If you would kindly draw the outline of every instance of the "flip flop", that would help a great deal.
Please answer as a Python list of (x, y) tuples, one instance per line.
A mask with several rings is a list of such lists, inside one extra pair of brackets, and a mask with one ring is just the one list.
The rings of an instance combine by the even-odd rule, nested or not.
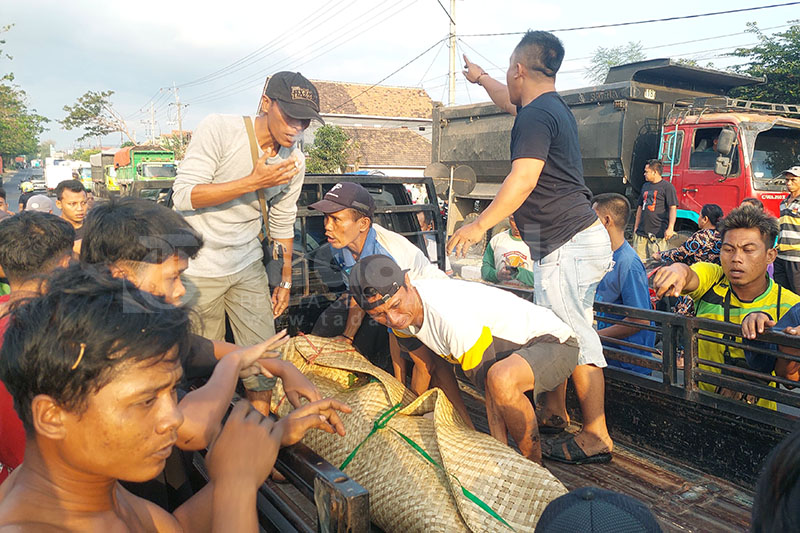
[(548, 447), (546, 452), (543, 446), (542, 455), (544, 458), (568, 464), (576, 465), (589, 464), (601, 464), (610, 462), (613, 455), (609, 452), (603, 452), (588, 456), (576, 443), (574, 437), (565, 440), (554, 443)]

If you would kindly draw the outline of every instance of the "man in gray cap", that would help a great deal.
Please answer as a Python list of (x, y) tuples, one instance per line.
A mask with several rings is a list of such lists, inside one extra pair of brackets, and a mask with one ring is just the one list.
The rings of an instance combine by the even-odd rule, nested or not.
[(31, 197), (27, 200), (25, 208), (26, 210), (43, 212), (46, 213), (53, 213), (54, 205), (51, 199), (45, 195), (38, 194)]
[(781, 229), (777, 244), (778, 254), (774, 264), (774, 279), (777, 283), (795, 293), (800, 293), (800, 166), (794, 166), (782, 172), (789, 195), (780, 203), (780, 223)]
[[(206, 117), (197, 127), (175, 180), (173, 198), (175, 207), (204, 238), (205, 245), (196, 258), (191, 260), (183, 278), (187, 289), (187, 300), (197, 312), (196, 333), (210, 339), (223, 340), (225, 333), (225, 317), (227, 313), (236, 344), (253, 345), (274, 335), (274, 317), (284, 312), (288, 306), (291, 283), (291, 259), (297, 203), (305, 173), (305, 158), (298, 144), (311, 119), (323, 122), (319, 114), (319, 95), (313, 84), (298, 72), (280, 72), (270, 77), (261, 101), (260, 114), (255, 117), (216, 114)], [(268, 211), (267, 232), (283, 252), (282, 280), (270, 298), (268, 279), (262, 261), (262, 207)], [(262, 391), (272, 387), (269, 383), (261, 383)]]
[[(403, 268), (408, 270), (411, 278), (447, 278), (446, 274), (431, 263), (422, 251), (404, 236), (386, 229), (374, 223), (375, 202), (369, 192), (359, 184), (350, 182), (340, 182), (333, 186), (322, 199), (308, 207), (325, 213), (325, 236), (332, 249), (333, 259), (343, 274), (343, 282), (348, 287), (350, 270), (358, 260), (373, 255), (384, 255), (392, 258)], [(371, 361), (379, 366), (386, 366), (381, 356), (386, 354), (386, 328), (365, 317), (365, 313), (348, 294), (344, 294), (321, 314), (311, 333), (325, 337), (340, 337), (352, 344), (362, 353), (369, 356)], [(395, 338), (390, 334), (388, 338), (392, 364), (395, 376), (401, 382), (405, 380), (405, 365)], [(411, 388), (419, 395), (427, 388), (427, 383), (422, 383), (424, 376), (415, 373)]]

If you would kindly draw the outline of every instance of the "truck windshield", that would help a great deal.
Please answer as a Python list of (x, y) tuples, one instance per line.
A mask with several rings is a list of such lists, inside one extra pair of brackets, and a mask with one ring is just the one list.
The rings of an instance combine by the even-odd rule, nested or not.
[(176, 165), (172, 164), (158, 165), (148, 164), (150, 165), (144, 165), (143, 172), (143, 177), (153, 177), (172, 178), (176, 176)]
[(754, 185), (755, 189), (773, 191), (783, 190), (784, 184), (781, 175), (782, 171), (800, 163), (800, 130), (781, 126), (777, 126), (757, 134), (752, 159), (752, 166)]

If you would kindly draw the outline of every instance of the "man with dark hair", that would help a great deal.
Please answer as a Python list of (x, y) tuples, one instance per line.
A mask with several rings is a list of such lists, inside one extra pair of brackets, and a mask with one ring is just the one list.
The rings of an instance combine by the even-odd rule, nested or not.
[[(569, 377), (578, 359), (578, 344), (573, 331), (550, 310), (533, 304), (507, 291), (481, 283), (448, 279), (411, 279), (392, 258), (378, 254), (363, 258), (353, 266), (350, 275), (351, 293), (362, 309), (378, 322), (392, 328), (404, 349), (423, 360), (427, 367), (459, 364), (475, 387), (486, 393), (487, 418), (492, 436), (507, 444), (509, 432), (523, 455), (540, 464), (542, 458), (535, 411), (524, 393), (532, 391), (534, 395), (555, 389)], [(567, 457), (574, 453), (581, 455), (579, 449), (570, 446)]]
[[(779, 229), (777, 219), (749, 205), (745, 205), (732, 210), (723, 220), (719, 229), (721, 236), (720, 265), (699, 262), (690, 267), (679, 262), (662, 268), (652, 277), (657, 296), (688, 294), (695, 302), (696, 316), (737, 324), (741, 324), (747, 315), (754, 312), (764, 312), (777, 321), (790, 310), (792, 306), (800, 302), (800, 297), (778, 285), (767, 274), (767, 266), (777, 257), (774, 245)], [(745, 364), (745, 355), (742, 349), (700, 340), (697, 348), (706, 358), (716, 362), (737, 365)], [(726, 391), (708, 383), (698, 383), (701, 389), (714, 392), (727, 393)], [(758, 404), (775, 410), (775, 402), (759, 399)], [(724, 334), (704, 331), (704, 334), (724, 339)], [(700, 365), (701, 369), (720, 373), (720, 369)]]
[[(114, 275), (128, 279), (141, 289), (163, 298), (170, 304), (179, 305), (186, 291), (181, 281), (181, 275), (191, 258), (196, 257), (203, 245), (203, 239), (179, 214), (154, 202), (133, 198), (111, 200), (94, 208), (87, 217), (85, 242), (81, 255), (82, 263), (107, 266)], [(181, 407), (192, 408), (193, 416), (187, 415), (187, 419), (195, 423), (184, 425), (179, 446), (183, 449), (200, 449), (211, 441), (233, 393), (238, 377), (243, 377), (246, 388), (259, 390), (259, 385), (255, 377), (263, 370), (271, 375), (281, 377), (290, 400), (299, 407), (299, 395), (313, 401), (319, 399), (319, 392), (293, 365), (274, 356), (260, 357), (265, 351), (282, 343), (285, 331), (247, 350), (237, 350), (237, 346), (192, 334), (190, 350), (184, 362), (187, 379), (211, 377), (206, 385), (190, 393), (182, 400)]]
[(235, 409), (207, 457), (210, 483), (171, 515), (125, 490), (118, 481), (145, 482), (162, 472), (176, 442), (184, 418), (176, 403), (176, 388), (182, 374), (180, 360), (189, 346), (189, 313), (110, 275), (74, 266), (50, 278), (47, 292), (13, 309), (0, 356), (0, 379), (8, 386), (28, 436), (25, 461), (0, 488), (0, 529), (19, 531), (61, 530), (68, 531), (257, 531), (256, 492), (272, 468), (279, 446), (295, 443), (312, 427), (345, 434), (340, 424), (328, 424), (334, 409), (348, 409), (335, 401), (317, 402), (275, 423), (256, 412), (243, 400)]
[(748, 204), (754, 206), (764, 212), (764, 205), (762, 201), (757, 198), (753, 197), (747, 197), (742, 200), (740, 206)]
[[(436, 264), (438, 260), (438, 245), (435, 233), (426, 233), (424, 236), (426, 250), (428, 258), (432, 263)], [(417, 212), (417, 218), (420, 228), (424, 232), (435, 232), (434, 220), (432, 212), (426, 210)], [(449, 275), (453, 273), (452, 267), (447, 254), (445, 252), (444, 259), (445, 263), (444, 268), (445, 273)]]
[(534, 279), (532, 269), (530, 249), (522, 238), (513, 216), (508, 216), (509, 229), (500, 232), (493, 236), (487, 245), (482, 259), (481, 276), (483, 280), (495, 283), (523, 286), (534, 287)]
[(73, 179), (63, 181), (57, 185), (55, 190), (56, 198), (56, 207), (61, 210), (61, 217), (72, 225), (75, 229), (76, 233), (75, 252), (80, 254), (81, 241), (83, 237), (83, 226), (86, 213), (88, 209), (87, 196), (82, 183), (79, 180)]
[[(391, 257), (404, 269), (408, 269), (412, 278), (447, 278), (445, 274), (429, 261), (420, 249), (403, 236), (388, 230), (373, 222), (375, 203), (369, 192), (359, 184), (348, 182), (340, 182), (333, 186), (321, 200), (308, 206), (325, 214), (325, 234), (332, 249), (334, 260), (342, 272), (345, 285), (349, 287), (349, 274), (353, 266), (359, 259), (378, 254)], [(365, 312), (349, 294), (344, 294), (321, 314), (312, 331), (316, 335), (327, 337), (339, 336), (354, 346), (379, 366), (389, 367), (378, 356), (386, 352), (386, 328), (365, 316)], [(404, 365), (394, 344), (395, 340), (389, 335), (389, 346), (396, 378), (404, 380)]]
[[(283, 313), (288, 307), (292, 276), (292, 252), (297, 204), (305, 173), (305, 157), (299, 145), (303, 133), (313, 119), (323, 122), (319, 114), (319, 96), (313, 84), (298, 72), (279, 72), (270, 77), (261, 102), (260, 114), (255, 118), (232, 115), (210, 115), (199, 124), (188, 147), (173, 186), (175, 208), (185, 216), (190, 225), (203, 235), (206, 245), (197, 256), (189, 261), (184, 277), (192, 306), (197, 313), (196, 328), (206, 338), (224, 340), (226, 314), (237, 344), (246, 345), (258, 343), (274, 335), (274, 317)], [(270, 287), (262, 260), (263, 254), (260, 238), (265, 224), (268, 235), (283, 252), (282, 280), (270, 295)], [(274, 381), (262, 380), (260, 387), (269, 391), (274, 385)], [(268, 211), (267, 220), (263, 220), (262, 211)]]
[[(643, 264), (625, 238), (624, 233), (630, 213), (630, 204), (624, 196), (614, 193), (596, 195), (593, 201), (593, 208), (608, 232), (611, 242), (614, 264), (613, 269), (605, 275), (598, 286), (595, 301), (649, 310), (651, 307), (647, 274)], [(626, 324), (617, 324), (603, 321), (602, 318), (623, 319), (620, 315), (597, 313), (598, 334), (651, 348), (655, 345), (655, 332)], [(620, 361), (610, 360), (609, 365), (648, 375), (652, 372), (648, 369)], [(652, 357), (651, 353), (641, 350), (623, 347), (607, 341), (607, 345), (619, 350), (629, 351), (643, 356)], [(625, 323), (652, 325), (649, 320), (624, 318)]]
[(9, 216), (14, 214), (9, 211), (7, 201), (6, 192), (4, 188), (0, 187), (0, 220)]
[[(10, 284), (11, 294), (0, 297), (0, 336), (5, 331), (7, 320), (6, 307), (12, 302), (38, 295), (45, 277), (56, 268), (67, 266), (72, 258), (72, 249), (75, 231), (70, 224), (54, 215), (33, 211), (26, 211), (16, 216), (3, 220), (0, 225), (0, 266), (5, 272)], [(25, 434), (22, 424), (13, 407), (13, 400), (2, 383), (0, 383), (0, 466), (0, 483), (23, 462), (25, 446)]]
[(634, 231), (633, 246), (636, 252), (644, 262), (655, 253), (668, 249), (668, 242), (675, 234), (674, 228), (677, 216), (677, 195), (674, 187), (670, 182), (663, 180), (662, 175), (663, 165), (658, 159), (652, 159), (646, 162), (644, 173), (645, 182), (642, 186), (637, 204)]
[(800, 431), (794, 431), (774, 448), (766, 459), (757, 483), (753, 500), (751, 524), (750, 529), (751, 533), (774, 533), (800, 530), (800, 507), (797, 503), (800, 499)]
[[(604, 377), (602, 368), (606, 366), (600, 339), (593, 327), (593, 301), (598, 283), (613, 264), (609, 237), (591, 206), (591, 194), (584, 180), (576, 120), (569, 107), (555, 90), (555, 78), (564, 55), (564, 48), (556, 37), (546, 32), (529, 30), (511, 54), (505, 85), (492, 79), (476, 65), (466, 60), (466, 79), (483, 85), (495, 104), (516, 116), (511, 134), (511, 170), (493, 201), (473, 223), (462, 226), (450, 239), (447, 250), (462, 254), (500, 221), (512, 214), (533, 258), (534, 290), (537, 304), (549, 308), (574, 331), (580, 343), (580, 359), (572, 377), (579, 397), (583, 416), (582, 432), (568, 438), (570, 453), (566, 458), (562, 448), (543, 449), (546, 458), (573, 463), (608, 462), (614, 444), (607, 430), (604, 406)], [(550, 432), (564, 429), (568, 423), (565, 384), (537, 400), (538, 418)]]

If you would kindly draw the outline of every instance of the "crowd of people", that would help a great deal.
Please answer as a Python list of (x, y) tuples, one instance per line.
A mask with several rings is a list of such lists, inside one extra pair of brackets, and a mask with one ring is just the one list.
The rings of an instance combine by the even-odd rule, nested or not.
[[(93, 205), (79, 180), (64, 181), (56, 191), (56, 201), (31, 195), (13, 216), (0, 193), (0, 264), (10, 292), (1, 297), (3, 336), (0, 358), (0, 528), (106, 531), (124, 527), (146, 531), (257, 531), (256, 492), (273, 468), (278, 448), (299, 441), (312, 427), (341, 435), (346, 431), (337, 413), (350, 411), (346, 405), (323, 397), (297, 368), (277, 356), (287, 332), (275, 333), (275, 318), (288, 310), (297, 204), (305, 174), (305, 158), (297, 140), (313, 119), (321, 122), (317, 88), (299, 73), (281, 72), (269, 78), (257, 117), (212, 115), (199, 124), (174, 183), (174, 210), (136, 198), (112, 199)], [(785, 171), (790, 196), (781, 205), (781, 222), (754, 205), (742, 205), (726, 215), (714, 204), (703, 206), (697, 232), (677, 249), (666, 250), (675, 232), (677, 197), (658, 160), (648, 160), (636, 207), (620, 194), (592, 195), (583, 180), (576, 120), (554, 85), (565, 52), (559, 40), (548, 32), (528, 32), (512, 52), (505, 85), (465, 58), (465, 78), (484, 87), (492, 101), (515, 117), (511, 138), (511, 170), (494, 200), (473, 222), (456, 230), (447, 244), (447, 254), (458, 257), (504, 219), (510, 227), (491, 238), (483, 258), (482, 284), (454, 279), (430, 261), (439, 251), (424, 250), (375, 222), (375, 200), (363, 186), (342, 180), (309, 208), (323, 213), (325, 234), (346, 292), (320, 315), (311, 333), (347, 342), (420, 394), (433, 385), (442, 390), (466, 424), (472, 426), (454, 371), (456, 365), (485, 397), (490, 435), (507, 444), (510, 436), (524, 456), (542, 465), (543, 458), (570, 464), (609, 463), (614, 446), (606, 424), (603, 368), (609, 364), (646, 375), (649, 368), (605, 358), (604, 349), (657, 360), (653, 322), (606, 313), (593, 314), (594, 301), (648, 310), (653, 305), (644, 260), (664, 263), (651, 278), (656, 297), (683, 296), (684, 312), (741, 325), (743, 340), (754, 343), (769, 328), (800, 335), (800, 267), (800, 166)], [(559, 497), (542, 517), (542, 531), (562, 531), (567, 510), (612, 502), (633, 511), (643, 531), (658, 531), (658, 524), (641, 504), (594, 488)], [(704, 358), (800, 381), (800, 363), (702, 340), (699, 348)], [(179, 476), (184, 451), (205, 449), (210, 483), (193, 495)], [(579, 432), (567, 432), (566, 380), (572, 380), (583, 415)], [(277, 378), (295, 409), (276, 422), (267, 414)], [(701, 383), (701, 388), (774, 408), (769, 402)], [(494, 284), (533, 288), (533, 303)], [(284, 259), (271, 283), (265, 259)], [(224, 421), (240, 380), (246, 393)], [(419, 217), (421, 231), (434, 232), (428, 212)], [(631, 216), (634, 220), (632, 245), (624, 235)], [(386, 347), (391, 360), (374, 360)], [(758, 500), (762, 515), (772, 501)], [(777, 258), (773, 279), (767, 271)], [(541, 433), (561, 436), (542, 441)], [(228, 327), (235, 343), (225, 342)], [(800, 350), (782, 348), (792, 357)]]

